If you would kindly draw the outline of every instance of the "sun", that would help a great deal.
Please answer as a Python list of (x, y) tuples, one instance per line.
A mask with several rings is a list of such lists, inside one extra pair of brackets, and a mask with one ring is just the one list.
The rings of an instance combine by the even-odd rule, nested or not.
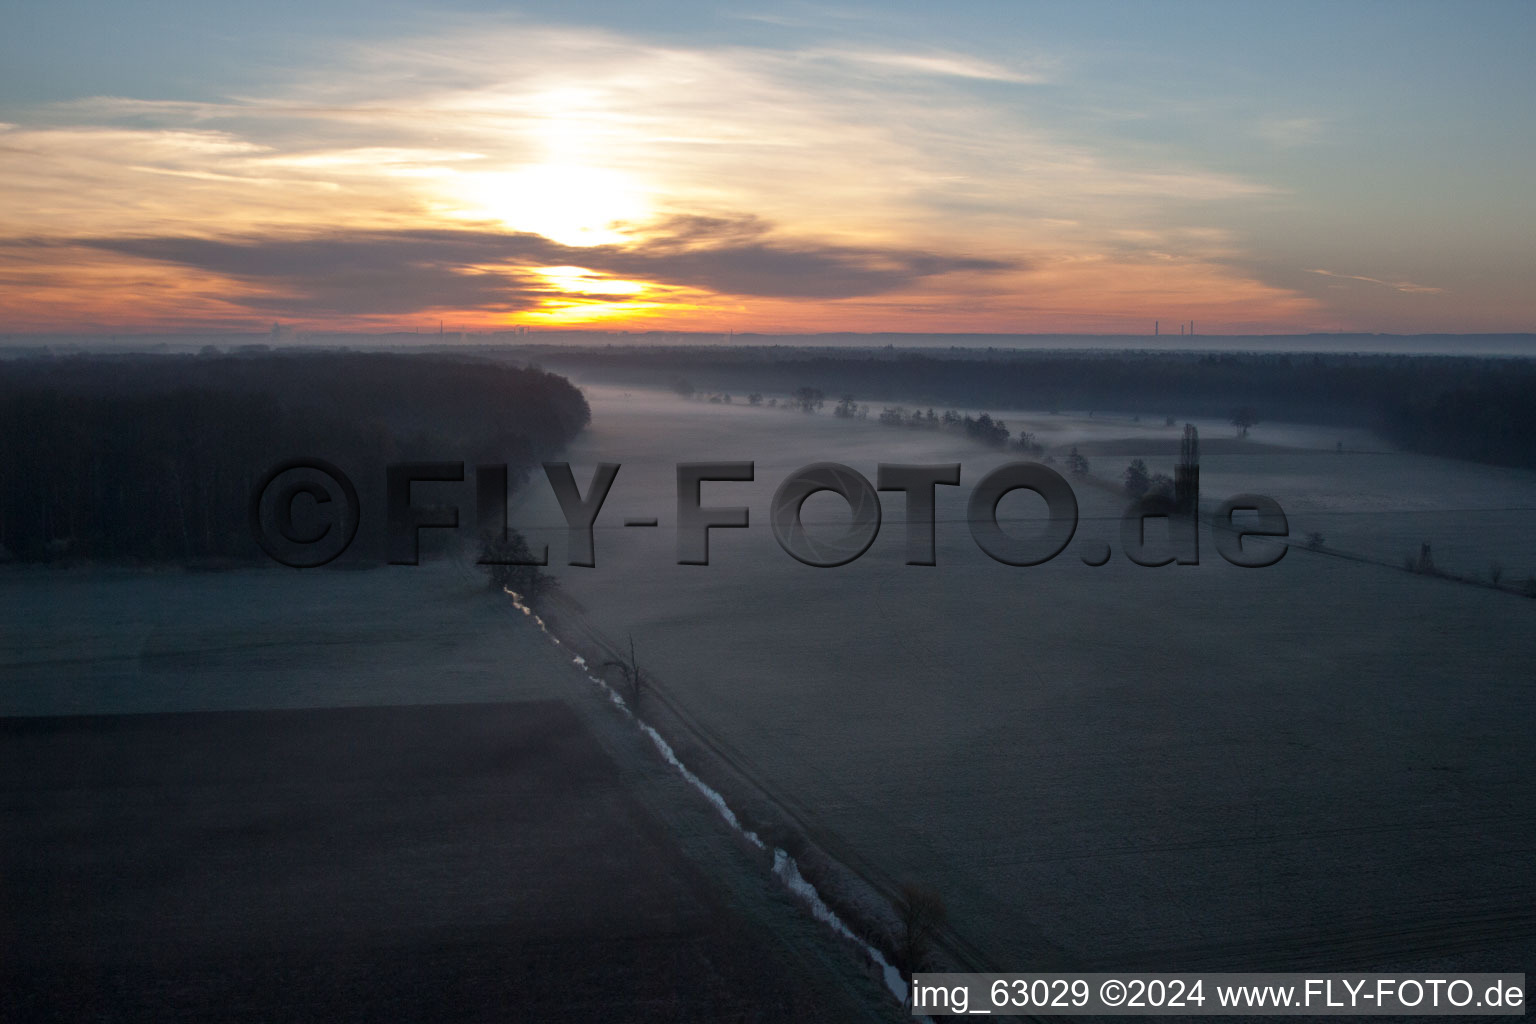
[(639, 296), (648, 287), (644, 282), (606, 277), (578, 266), (537, 267), (533, 272), (551, 285), (565, 292), (579, 294)]
[(534, 233), (566, 246), (587, 246), (616, 243), (626, 236), (618, 229), (621, 224), (643, 222), (652, 214), (647, 191), (630, 176), (612, 170), (577, 164), (547, 163), (510, 170), (463, 174), (455, 184), (457, 213), (474, 219), (498, 221), (512, 231)]
[(669, 304), (647, 298), (648, 287), (644, 282), (603, 277), (579, 266), (537, 268), (535, 273), (566, 296), (546, 299), (540, 309), (531, 314), (537, 321), (553, 325), (584, 323), (598, 323), (630, 318), (666, 309)]

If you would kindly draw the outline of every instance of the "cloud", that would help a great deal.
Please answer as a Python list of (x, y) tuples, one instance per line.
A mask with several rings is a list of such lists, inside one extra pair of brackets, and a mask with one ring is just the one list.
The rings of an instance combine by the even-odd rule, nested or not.
[(793, 246), (758, 243), (694, 249), (676, 250), (664, 243), (648, 242), (632, 249), (612, 249), (610, 254), (583, 257), (584, 264), (597, 269), (731, 295), (834, 299), (883, 294), (910, 287), (925, 279), (953, 273), (1019, 269), (1019, 265), (997, 260), (948, 256), (922, 252), (810, 245)]
[(1444, 292), (1443, 288), (1433, 286), (1419, 285), (1408, 281), (1391, 282), (1361, 275), (1340, 274), (1324, 269), (1309, 269), (1304, 272), (1334, 278), (1364, 282), (1386, 287), (1403, 293), (1426, 294), (1439, 294)]
[[(1047, 302), (1056, 315), (1144, 317), (1152, 297), (1143, 263), (1168, 253), (1184, 303), (1197, 315), (1185, 282), (1288, 312), (1296, 293), (1260, 287), (1222, 263), (1233, 243), (1213, 244), (1191, 233), (1217, 204), (1262, 201), (1278, 192), (1261, 181), (1203, 166), (1168, 149), (1116, 148), (1031, 115), (1032, 91), (993, 85), (1037, 81), (1048, 61), (994, 63), (972, 55), (822, 44), (820, 49), (668, 44), (601, 31), (451, 20), (441, 33), (334, 47), (323, 66), (292, 69), (253, 95), (168, 102), (115, 96), (47, 107), (0, 132), (0, 190), (16, 200), (0, 211), (0, 237), (70, 240), (140, 271), (153, 263), (161, 276), (179, 268), (207, 302), (222, 281), (229, 305), (325, 318), (451, 308), (536, 313), (567, 298), (631, 296), (600, 279), (641, 281), (653, 315), (721, 316), (744, 328), (761, 315), (808, 324), (857, 306), (890, 317), (954, 307), (956, 317), (986, 314), (1000, 327), (1027, 328)], [(84, 291), (10, 296), (32, 318), (79, 307)], [(132, 273), (102, 274), (120, 292), (94, 294), (95, 309), (142, 308)], [(573, 289), (538, 272), (560, 266), (584, 268), (598, 277)], [(54, 247), (61, 273), (82, 249)], [(642, 298), (608, 314), (633, 316)]]
[(1286, 118), (1262, 118), (1254, 125), (1253, 132), (1259, 138), (1277, 147), (1290, 148), (1314, 144), (1322, 140), (1331, 124), (1327, 119), (1316, 117), (1290, 117)]
[[(778, 222), (878, 234), (904, 229), (916, 220), (937, 228), (946, 195), (958, 190), (975, 203), (979, 216), (960, 227), (969, 234), (1003, 235), (1034, 202), (1050, 202), (1053, 215), (1093, 223), (1124, 220), (1125, 210), (1105, 208), (1104, 197), (1143, 204), (1142, 217), (1157, 212), (1148, 205), (1169, 199), (1207, 202), (1273, 195), (1273, 187), (1171, 154), (1118, 153), (1049, 128), (1018, 101), (967, 88), (967, 82), (1040, 82), (1050, 61), (1035, 56), (1022, 68), (966, 54), (829, 46), (800, 50), (763, 47), (660, 45), (595, 30), (505, 25), (341, 48), (326, 69), (296, 73), (270, 94), (217, 103), (186, 103), (107, 98), (61, 106), (60, 117), (129, 121), (144, 131), (213, 126), (271, 150), (244, 163), (246, 174), (360, 182), (404, 171), (419, 177), (423, 199), (438, 200), (476, 175), (543, 163), (604, 169), (634, 181), (656, 207), (750, 209)], [(375, 153), (408, 154), (380, 162), (367, 159)], [(486, 212), (464, 208), (466, 220)]]
[(394, 236), (381, 232), (377, 238), (340, 236), (328, 238), (215, 240), (184, 237), (71, 239), (65, 245), (184, 267), (211, 275), (205, 289), (239, 307), (258, 312), (294, 316), (400, 315), (432, 309), (471, 309), (511, 312), (533, 309), (555, 292), (528, 272), (516, 268), (475, 266), (492, 248), (455, 238), (435, 238), (430, 231)]
[(1007, 68), (992, 62), (960, 54), (937, 53), (927, 54), (855, 49), (823, 49), (805, 51), (804, 56), (815, 59), (831, 60), (899, 73), (1025, 84), (1038, 84), (1047, 80), (1039, 71), (1024, 71)]
[[(804, 299), (842, 299), (890, 293), (941, 275), (1022, 269), (1015, 263), (913, 250), (833, 245), (770, 239), (770, 226), (753, 218), (675, 217), (626, 244), (579, 247), (564, 245), (536, 234), (480, 230), (436, 229), (357, 231), (302, 237), (84, 237), (67, 240), (69, 245), (187, 267), (259, 288), (238, 300), (249, 308), (300, 315), (398, 314), (444, 308), (510, 312), (536, 309), (551, 299), (600, 297), (601, 291), (556, 289), (537, 274), (539, 268), (576, 267), (622, 279), (726, 295)], [(601, 278), (590, 283), (601, 290)]]

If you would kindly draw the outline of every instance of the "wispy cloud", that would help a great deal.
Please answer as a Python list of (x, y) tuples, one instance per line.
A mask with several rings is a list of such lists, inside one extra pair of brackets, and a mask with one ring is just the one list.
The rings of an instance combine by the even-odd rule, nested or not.
[(992, 62), (960, 54), (898, 52), (849, 49), (821, 49), (804, 51), (803, 55), (809, 58), (844, 62), (855, 65), (862, 65), (888, 72), (1025, 84), (1034, 84), (1048, 81), (1041, 71), (1008, 68)]
[(1342, 274), (1324, 269), (1309, 269), (1304, 272), (1333, 278), (1363, 282), (1392, 289), (1398, 292), (1420, 294), (1438, 294), (1444, 292), (1443, 288), (1432, 286), (1421, 285), (1406, 281), (1388, 281), (1362, 275)]
[(1295, 116), (1297, 117), (1262, 118), (1255, 123), (1253, 130), (1255, 135), (1274, 146), (1286, 148), (1310, 145), (1322, 141), (1331, 125), (1328, 119), (1315, 116)]
[[(1201, 224), (1200, 208), (1265, 201), (1280, 193), (1268, 183), (1173, 157), (1125, 156), (1047, 128), (1008, 85), (1040, 82), (1049, 68), (1038, 59), (1007, 66), (962, 53), (831, 45), (815, 49), (661, 45), (607, 33), (521, 24), (339, 48), (328, 67), (296, 71), (266, 94), (195, 102), (111, 97), (54, 106), (0, 132), (0, 188), (15, 200), (0, 215), (0, 237), (65, 240), (100, 257), (186, 269), (201, 291), (235, 282), (227, 308), (341, 316), (448, 306), (507, 314), (546, 308), (563, 294), (540, 269), (561, 265), (644, 282), (655, 300), (688, 294), (677, 315), (728, 309), (738, 323), (799, 307), (799, 323), (855, 311), (891, 317), (952, 304), (954, 320), (1023, 329), (1153, 317), (1163, 301), (1208, 319), (1241, 295), (1251, 316), (1290, 316), (1313, 301), (1244, 276)], [(81, 294), (40, 291), (10, 308), (64, 308)]]

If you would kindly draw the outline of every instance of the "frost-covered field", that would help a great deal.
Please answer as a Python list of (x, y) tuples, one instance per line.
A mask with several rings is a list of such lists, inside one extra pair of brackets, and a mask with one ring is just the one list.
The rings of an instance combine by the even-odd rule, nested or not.
[(741, 1019), (886, 1020), (899, 1015), (878, 972), (812, 917), (770, 873), (771, 853), (744, 844), (577, 665), (467, 563), (452, 559), (416, 568), (302, 572), (273, 568), (214, 573), (19, 570), (0, 573), (0, 921), (0, 1017), (300, 1017), (312, 1019), (601, 1016), (656, 1021)]
[[(1296, 549), (1268, 570), (1230, 568), (1204, 537), (1199, 567), (1138, 568), (1118, 552), (1118, 501), (1105, 488), (1077, 486), (1083, 519), (1071, 548), (1047, 566), (1011, 569), (978, 552), (963, 524), (965, 495), (989, 468), (1008, 459), (955, 436), (595, 387), (593, 425), (569, 452), (582, 488), (598, 460), (624, 464), (599, 521), (596, 569), (564, 567), (564, 522), (541, 480), (512, 509), (513, 522), (549, 547), (576, 625), (620, 643), (632, 633), (641, 662), (716, 745), (822, 836), (883, 879), (913, 879), (942, 893), (956, 932), (1000, 969), (1046, 966), (1264, 969), (1422, 964), (1509, 966), (1535, 952), (1536, 756), (1536, 600)], [(1317, 529), (1331, 546), (1393, 561), (1431, 540), (1440, 564), (1475, 572), (1498, 558), (1512, 577), (1536, 570), (1529, 510), (1536, 505), (1536, 475), (1392, 453), (1365, 436), (1303, 427), (1257, 428), (1254, 445), (1219, 445), (1232, 429), (1205, 423), (1204, 498), (1209, 504), (1239, 490), (1268, 493), (1290, 512), (1294, 538)], [(901, 495), (885, 494), (885, 527), (863, 559), (835, 570), (801, 566), (776, 546), (766, 520), (772, 490), (795, 468), (819, 460), (843, 461), (873, 479), (877, 462), (962, 462), (962, 487), (940, 489), (937, 568), (904, 566)], [(756, 482), (705, 484), (704, 505), (751, 507), (750, 529), (712, 531), (710, 567), (675, 565), (675, 463), (698, 460), (755, 460)], [(1126, 442), (1092, 458), (1096, 476), (1115, 478), (1143, 439), (1164, 451), (1178, 432), (1120, 420), (1008, 416), (1049, 444)], [(807, 519), (839, 516), (840, 501), (824, 494), (807, 502)], [(1079, 559), (1109, 541), (1116, 551), (1108, 566), (1091, 569)], [(660, 529), (623, 529), (625, 516), (658, 516)], [(1012, 495), (1001, 514), (1030, 515), (1032, 498)]]
[[(632, 634), (641, 664), (720, 756), (761, 787), (824, 847), (881, 884), (911, 879), (943, 895), (955, 935), (990, 967), (1256, 968), (1436, 965), (1511, 969), (1536, 951), (1533, 916), (1536, 600), (1300, 549), (1262, 571), (1228, 567), (1204, 536), (1199, 567), (1138, 568), (1119, 552), (1119, 501), (1106, 486), (1077, 485), (1083, 519), (1071, 547), (1047, 566), (1011, 569), (981, 555), (964, 526), (964, 499), (987, 470), (1011, 458), (950, 435), (594, 387), (594, 423), (569, 453), (582, 488), (599, 460), (624, 464), (599, 521), (595, 569), (566, 567), (564, 522), (543, 480), (535, 479), (512, 508), (512, 522), (549, 549), (564, 594), (552, 611), (559, 625), (621, 647)], [(560, 699), (574, 702), (632, 781), (661, 769), (601, 714), (603, 703), (569, 656), (485, 591), (472, 567), (456, 563), (344, 573), (265, 569), (213, 574), (11, 570), (0, 574), (0, 714), (30, 715)], [(1509, 580), (1536, 570), (1534, 475), (1391, 452), (1367, 436), (1301, 426), (1257, 427), (1252, 443), (1235, 443), (1227, 426), (1203, 423), (1205, 503), (1245, 490), (1274, 496), (1290, 514), (1293, 537), (1321, 531), (1330, 547), (1395, 564), (1430, 540), (1439, 565), (1467, 573), (1501, 560)], [(777, 547), (766, 522), (772, 490), (795, 468), (820, 460), (844, 461), (873, 479), (878, 462), (962, 462), (962, 486), (939, 489), (938, 566), (905, 566), (902, 497), (887, 493), (882, 533), (860, 561), (834, 570), (803, 567)], [(713, 531), (710, 567), (675, 564), (675, 463), (696, 460), (755, 460), (756, 482), (705, 484), (704, 504), (751, 507), (750, 529)], [(1139, 451), (1166, 473), (1178, 430), (1111, 417), (1007, 415), (1051, 447), (1079, 444), (1106, 481)], [(713, 814), (667, 788), (647, 800), (697, 861), (734, 850)], [(825, 494), (807, 502), (807, 519), (837, 519), (841, 502)], [(1031, 516), (1033, 499), (1012, 495), (1001, 514)], [(1116, 554), (1102, 569), (1081, 562), (1108, 542)], [(623, 528), (624, 517), (657, 516), (659, 529)]]
[(210, 573), (21, 569), (0, 574), (7, 614), (0, 621), (0, 659), (7, 679), (0, 689), (0, 715), (185, 711), (444, 703), (549, 698), (580, 677), (563, 654), (530, 630), (508, 629), (510, 610), (488, 599), (468, 570), (450, 565), (361, 571), (299, 571), (270, 568)]

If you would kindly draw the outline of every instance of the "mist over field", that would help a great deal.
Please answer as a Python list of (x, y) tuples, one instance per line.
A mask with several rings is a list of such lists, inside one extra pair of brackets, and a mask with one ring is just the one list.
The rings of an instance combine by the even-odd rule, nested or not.
[[(1176, 429), (1107, 415), (1008, 414), (1050, 452), (1085, 452), (1093, 479), (1072, 478), (1082, 519), (1068, 550), (1046, 565), (1018, 569), (988, 559), (966, 530), (965, 495), (989, 470), (1013, 458), (955, 435), (601, 386), (587, 389), (595, 422), (568, 451), (573, 464), (623, 463), (596, 533), (596, 568), (561, 568), (552, 621), (615, 651), (632, 637), (660, 692), (697, 734), (702, 754), (745, 776), (741, 798), (787, 828), (801, 830), (879, 889), (915, 880), (940, 892), (950, 910), (954, 952), (976, 968), (1025, 963), (1066, 968), (1229, 969), (1258, 962), (1316, 969), (1343, 962), (1371, 968), (1488, 963), (1532, 950), (1528, 850), (1532, 701), (1525, 668), (1535, 653), (1529, 598), (1402, 569), (1427, 541), (1444, 569), (1536, 564), (1528, 517), (1536, 502), (1536, 475), (1395, 452), (1369, 435), (1293, 424), (1254, 428), (1251, 442), (1221, 447), (1232, 426), (1203, 421), (1202, 507), (1242, 492), (1265, 493), (1286, 508), (1293, 548), (1276, 566), (1240, 570), (1219, 558), (1204, 527), (1199, 566), (1138, 567), (1120, 553), (1118, 475), (1136, 454), (1170, 473)], [(906, 566), (903, 496), (887, 493), (879, 538), (859, 561), (833, 569), (802, 566), (775, 543), (765, 516), (774, 489), (797, 468), (816, 461), (842, 462), (873, 480), (877, 463), (962, 464), (961, 487), (938, 487), (937, 566)], [(704, 484), (704, 505), (750, 507), (750, 529), (711, 531), (709, 567), (674, 564), (675, 462), (753, 460), (755, 482)], [(513, 509), (513, 521), (559, 563), (565, 529), (547, 490), (533, 485)], [(847, 521), (846, 505), (823, 494), (803, 510), (812, 532)], [(1039, 499), (1018, 491), (999, 507), (1000, 519), (1040, 517)], [(657, 515), (658, 531), (613, 528), (628, 516)], [(1107, 566), (1090, 568), (1106, 542), (1116, 550)]]
[[(5, 521), (2, 712), (18, 753), (7, 812), (47, 822), (48, 842), (6, 847), (11, 915), (29, 923), (69, 884), (97, 894), (58, 934), (97, 935), (90, 958), (117, 963), (114, 929), (155, 900), (244, 899), (242, 886), (277, 886), (272, 912), (227, 934), (235, 958), (304, 928), (298, 876), (311, 824), (275, 826), (256, 866), (120, 891), (80, 860), (80, 842), (121, 844), (159, 811), (113, 811), (113, 773), (157, 770), (157, 787), (194, 783), (190, 738), (216, 735), (225, 796), (197, 803), (186, 850), (241, 824), (218, 806), (229, 797), (282, 816), (324, 749), (357, 749), (338, 777), (371, 787), (373, 757), (400, 763), (395, 782), (432, 796), (378, 862), (364, 844), (375, 805), (349, 782), (324, 798), (338, 824), (332, 914), (355, 917), (374, 886), (415, 874), (412, 830), (459, 806), (461, 881), (434, 897), (411, 884), (373, 919), (367, 950), (479, 922), (468, 880), (506, 869), (526, 874), (473, 939), (478, 964), (518, 934), (558, 961), (550, 934), (643, 934), (614, 950), (666, 952), (680, 966), (659, 1015), (707, 1019), (733, 1005), (888, 1014), (902, 973), (919, 966), (971, 970), (1503, 970), (1536, 950), (1530, 874), (1536, 590), (1536, 471), (1404, 451), (1343, 405), (1316, 420), (1209, 415), (1198, 388), (1090, 410), (860, 401), (786, 383), (809, 371), (835, 381), (841, 365), (787, 355), (722, 369), (707, 351), (662, 371), (594, 365), (573, 352), (560, 375), (493, 358), (351, 354), (21, 359), (4, 367), (11, 405), (56, 417), (9, 451)], [(876, 480), (881, 464), (960, 465), (960, 485), (936, 487), (934, 565), (909, 565), (905, 496), (882, 491), (879, 534), (860, 558), (833, 568), (802, 565), (776, 541), (768, 513), (776, 489), (802, 467), (829, 461)], [(275, 566), (246, 533), (247, 494), (274, 460), (320, 453), (358, 480), (357, 548), (324, 569)], [(1041, 566), (1002, 565), (972, 539), (968, 495), (996, 467), (1040, 460), (1069, 481), (1079, 525), (1063, 552)], [(488, 797), (449, 797), (469, 775), (493, 789), (502, 770), (525, 780), (559, 734), (560, 778), (591, 776), (563, 799), (640, 802), (556, 870), (548, 858), (587, 826), (515, 817), (526, 839), (472, 840)], [(1171, 482), (1187, 434), (1199, 437), (1198, 564), (1135, 565), (1124, 550), (1127, 468), (1139, 459), (1155, 491)], [(469, 463), (462, 480), (417, 482), (411, 505), (458, 507), (458, 529), (420, 529), (421, 565), (387, 565), (384, 462)], [(748, 509), (748, 528), (709, 530), (709, 565), (680, 564), (678, 465), (750, 461), (754, 479), (703, 483), (702, 506)], [(120, 993), (145, 993), (171, 975), (202, 978), (212, 1006), (277, 969), (190, 954), (168, 925)], [(1239, 493), (1272, 497), (1288, 519), (1285, 538), (1247, 538), (1244, 550), (1284, 556), (1264, 568), (1237, 568), (1218, 552), (1218, 505)], [(474, 466), (509, 462), (508, 526), (549, 564), (491, 575)], [(620, 466), (593, 528), (593, 566), (572, 565), (571, 530), (540, 461), (567, 463), (584, 497), (601, 462)], [(55, 432), (113, 418), (226, 443), (72, 454)], [(114, 479), (138, 479), (160, 511), (103, 521), (77, 493), (113, 496)], [(825, 491), (803, 503), (807, 534), (830, 541), (851, 524), (849, 504)], [(59, 963), (45, 942), (9, 976), (18, 999), (44, 998)], [(1003, 531), (1027, 538), (1043, 525), (1044, 502), (1020, 489), (997, 505)], [(345, 523), (307, 490), (290, 500), (297, 532)], [(658, 906), (707, 906), (719, 885), (754, 893), (742, 919)], [(793, 956), (733, 946), (719, 975), (705, 951), (741, 927)], [(353, 981), (383, 999), (400, 968), (370, 952)], [(805, 955), (819, 964), (777, 1004), (757, 989)], [(1105, 356), (1072, 386), (1105, 389), (1140, 358)], [(1222, 364), (1257, 395), (1286, 365)], [(969, 371), (937, 359), (924, 389), (977, 386)], [(917, 941), (903, 918), (916, 893), (941, 911)], [(1147, 522), (1148, 554), (1175, 553), (1173, 520)], [(247, 417), (275, 398), (287, 425), (263, 438)], [(488, 702), (545, 725), (487, 730)], [(668, 868), (625, 873), (638, 834)], [(329, 420), (337, 367), (345, 369), (351, 413)], [(564, 994), (516, 973), (530, 998), (563, 1007)], [(1403, 374), (1413, 365), (1365, 363), (1330, 372)], [(1144, 377), (1184, 367), (1176, 355), (1144, 364)], [(583, 967), (605, 992), (629, 975)], [(354, 1000), (331, 978), (315, 998)], [(296, 766), (277, 776), (255, 766), (275, 757)]]

